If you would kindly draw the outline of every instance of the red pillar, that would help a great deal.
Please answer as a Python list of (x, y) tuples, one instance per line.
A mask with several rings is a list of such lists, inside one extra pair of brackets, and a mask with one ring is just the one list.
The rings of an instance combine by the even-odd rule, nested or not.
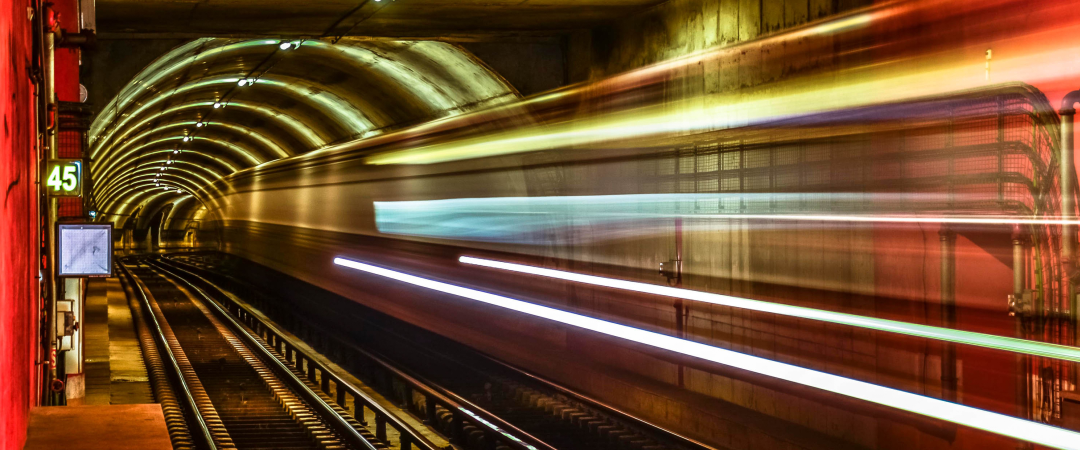
[(31, 0), (7, 0), (0, 3), (0, 49), (4, 49), (0, 64), (0, 152), (0, 281), (0, 381), (0, 450), (19, 449), (23, 446), (29, 409), (36, 402), (37, 382), (35, 359), (37, 348), (37, 326), (39, 306), (37, 248), (37, 191), (35, 187), (37, 158), (36, 149), (35, 98), (27, 67), (32, 59), (33, 23), (27, 15)]

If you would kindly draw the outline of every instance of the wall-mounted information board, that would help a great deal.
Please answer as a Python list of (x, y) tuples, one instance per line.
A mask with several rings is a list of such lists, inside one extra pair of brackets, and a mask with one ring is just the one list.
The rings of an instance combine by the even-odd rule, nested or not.
[(107, 277), (112, 276), (112, 259), (113, 251), (112, 224), (63, 223), (58, 225), (57, 242), (58, 247), (57, 274), (62, 277)]

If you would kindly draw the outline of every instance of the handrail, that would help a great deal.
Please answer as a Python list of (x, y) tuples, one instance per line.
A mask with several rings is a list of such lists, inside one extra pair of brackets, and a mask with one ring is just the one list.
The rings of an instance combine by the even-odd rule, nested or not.
[(200, 432), (191, 434), (199, 436), (199, 443), (203, 448), (211, 450), (218, 450), (207, 424), (199, 410), (181, 371), (179, 364), (168, 343), (163, 330), (154, 313), (144, 290), (145, 286), (138, 278), (131, 274), (124, 264), (118, 264), (125, 277), (133, 285), (133, 289), (141, 299), (147, 311), (146, 317), (149, 317), (150, 324), (156, 332), (151, 333), (156, 341), (160, 351), (167, 355), (168, 366), (172, 369), (169, 373), (182, 391), (181, 397), (185, 406), (186, 415), (191, 416), (187, 419), (189, 424), (195, 423)]
[(361, 448), (369, 450), (378, 450), (375, 446), (365, 438), (347, 421), (309, 387), (288, 367), (278, 358), (268, 350), (224, 308), (202, 289), (183, 277), (177, 275), (160, 264), (154, 264), (159, 269), (191, 287), (197, 293), (206, 300), (207, 305), (216, 310), (234, 329), (237, 334), (251, 350), (262, 355), (262, 359), (298, 393), (330, 425), (335, 429), (345, 442), (356, 448)]
[[(432, 424), (437, 423), (436, 405), (440, 405), (453, 415), (455, 433), (460, 433), (465, 422), (483, 430), (484, 434), (516, 450), (555, 450), (554, 448), (535, 437), (453, 393), (416, 375), (407, 373), (395, 367), (379, 356), (356, 346), (344, 344), (361, 356), (380, 367), (406, 385), (408, 392), (416, 391), (424, 397), (426, 405), (425, 420)], [(352, 385), (343, 381), (335, 374), (320, 363), (305, 355), (294, 346), (291, 352), (287, 340), (281, 338), (281, 332), (275, 326), (266, 324), (259, 321), (260, 325), (276, 339), (286, 340), (283, 354), (291, 361), (290, 353), (295, 353), (298, 359), (297, 366), (301, 357), (305, 358), (309, 365), (309, 378), (315, 380), (313, 366), (323, 373), (323, 379), (331, 378), (339, 387), (339, 404), (344, 404), (340, 398), (342, 385), (348, 389)], [(178, 266), (194, 267), (189, 264), (164, 257), (160, 264), (167, 265), (190, 274), (211, 286), (213, 285), (198, 274)], [(257, 320), (249, 309), (230, 300), (229, 302), (253, 320)], [(373, 400), (357, 390), (361, 398), (354, 395), (354, 399), (363, 398), (380, 408)], [(329, 392), (326, 380), (324, 382), (323, 392)], [(461, 435), (453, 437), (462, 439)]]

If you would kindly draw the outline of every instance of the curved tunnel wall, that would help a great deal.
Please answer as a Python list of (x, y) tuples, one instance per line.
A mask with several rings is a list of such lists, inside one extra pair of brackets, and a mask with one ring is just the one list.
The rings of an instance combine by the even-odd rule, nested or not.
[(176, 245), (192, 239), (187, 230), (195, 229), (206, 212), (204, 187), (233, 173), (271, 161), (347, 142), (379, 135), (391, 130), (511, 101), (520, 97), (511, 85), (460, 46), (441, 42), (344, 39), (335, 44), (320, 40), (250, 40), (203, 38), (181, 45), (144, 68), (101, 112), (90, 129), (91, 169), (95, 184), (92, 205), (102, 213), (99, 220), (112, 221), (118, 229), (144, 229), (158, 212), (173, 208), (162, 224), (161, 244)]

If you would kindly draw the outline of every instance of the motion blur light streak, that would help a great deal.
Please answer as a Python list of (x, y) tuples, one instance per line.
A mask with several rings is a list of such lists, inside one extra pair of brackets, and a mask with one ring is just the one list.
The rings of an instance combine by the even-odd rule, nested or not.
[(903, 391), (706, 345), (691, 341), (631, 327), (489, 293), (423, 278), (343, 258), (336, 257), (335, 264), (422, 287), (458, 296), (635, 342), (819, 389), (919, 414), (1050, 447), (1080, 450), (1080, 433)]
[(917, 324), (782, 304), (724, 295), (581, 274), (512, 263), (463, 256), (458, 259), (462, 263), (613, 288), (696, 301), (787, 316), (802, 318), (945, 341), (1066, 360), (1080, 362), (1080, 349), (1062, 345), (1050, 344), (1013, 338)]
[(467, 409), (459, 407), (459, 410), (463, 412), (471, 418), (488, 426), (496, 430), (509, 439), (523, 445), (526, 449), (537, 450), (534, 446), (526, 443), (515, 436), (504, 431), (494, 424), (491, 423)]
[[(1080, 220), (1044, 216), (1030, 217), (981, 215), (977, 216), (942, 215), (904, 215), (807, 212), (803, 213), (694, 213), (696, 205), (707, 203), (737, 210), (742, 202), (809, 204), (841, 210), (865, 210), (867, 202), (902, 204), (907, 211), (918, 211), (922, 204), (932, 204), (940, 199), (933, 194), (886, 194), (734, 193), (730, 194), (646, 194), (575, 196), (467, 198), (385, 202), (374, 202), (377, 228), (383, 233), (498, 242), (524, 242), (537, 232), (569, 227), (626, 223), (629, 227), (642, 220), (683, 218), (727, 220), (759, 220), (864, 223), (1004, 225), (1080, 225)], [(686, 225), (708, 228), (707, 224)]]

